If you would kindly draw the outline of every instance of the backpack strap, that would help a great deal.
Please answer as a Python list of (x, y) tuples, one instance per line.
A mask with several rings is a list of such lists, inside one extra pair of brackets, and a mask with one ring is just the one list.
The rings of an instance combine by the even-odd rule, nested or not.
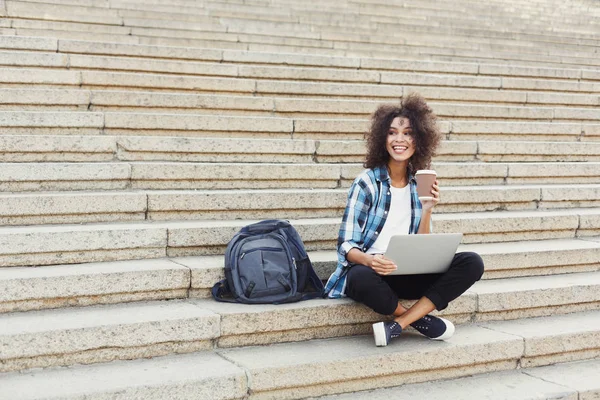
[(233, 299), (224, 298), (225, 295), (231, 295), (232, 293), (230, 292), (226, 283), (228, 281), (225, 279), (218, 282), (213, 286), (211, 290), (212, 296), (216, 301), (230, 303), (238, 303)]
[(315, 299), (324, 297), (322, 291), (317, 291), (313, 292), (309, 292), (302, 295), (301, 300), (301, 301)]

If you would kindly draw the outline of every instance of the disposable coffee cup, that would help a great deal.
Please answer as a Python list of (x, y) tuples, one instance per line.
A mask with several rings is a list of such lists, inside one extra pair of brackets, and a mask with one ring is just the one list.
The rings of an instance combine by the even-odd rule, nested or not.
[(418, 170), (415, 175), (417, 186), (418, 197), (420, 201), (434, 200), (431, 192), (437, 176), (436, 172), (433, 170)]

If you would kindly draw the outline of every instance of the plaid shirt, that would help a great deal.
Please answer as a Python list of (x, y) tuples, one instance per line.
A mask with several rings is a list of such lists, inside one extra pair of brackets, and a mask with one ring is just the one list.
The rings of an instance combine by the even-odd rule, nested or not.
[[(350, 188), (347, 205), (343, 217), (338, 238), (338, 261), (336, 270), (330, 277), (325, 287), (324, 293), (330, 298), (339, 298), (345, 296), (346, 282), (346, 275), (349, 269), (349, 263), (345, 256), (351, 249), (356, 247), (365, 252), (374, 244), (386, 221), (391, 201), (391, 194), (390, 190), (391, 182), (388, 171), (386, 167), (378, 167), (373, 169), (366, 170), (357, 177)], [(412, 174), (409, 178), (411, 196), (411, 221), (409, 234), (417, 234), (422, 214), (422, 207), (416, 189), (416, 182)]]

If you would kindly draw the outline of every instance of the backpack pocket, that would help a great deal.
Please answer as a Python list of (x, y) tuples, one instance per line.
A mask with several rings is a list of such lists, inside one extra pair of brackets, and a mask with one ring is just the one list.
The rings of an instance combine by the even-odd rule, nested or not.
[(248, 241), (244, 243), (240, 249), (239, 256), (237, 262), (240, 285), (243, 295), (247, 298), (261, 297), (289, 293), (294, 289), (295, 283), (293, 277), (293, 259), (281, 241), (273, 237), (268, 237)]

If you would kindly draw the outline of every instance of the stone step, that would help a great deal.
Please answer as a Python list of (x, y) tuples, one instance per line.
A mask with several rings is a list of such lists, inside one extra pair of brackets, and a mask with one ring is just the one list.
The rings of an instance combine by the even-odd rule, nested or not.
[[(201, 221), (137, 222), (102, 224), (38, 226), (28, 227), (0, 227), (0, 266), (26, 266), (152, 258), (224, 254), (225, 247), (234, 234), (242, 227), (256, 221), (250, 220), (199, 220)], [(580, 208), (576, 209), (545, 211), (507, 211), (436, 214), (433, 219), (434, 228), (437, 233), (464, 232), (463, 243), (468, 244), (587, 237), (598, 235), (600, 231), (600, 213), (599, 209)], [(291, 220), (303, 239), (308, 250), (335, 250), (340, 218), (321, 218)]]
[[(477, 373), (516, 369), (519, 362), (525, 368), (553, 363), (593, 358), (598, 356), (598, 333), (600, 320), (598, 312), (575, 314), (505, 322), (498, 322), (459, 327), (453, 338), (443, 343), (428, 341), (419, 336), (407, 334), (386, 348), (375, 348), (372, 336), (324, 340), (235, 349), (219, 351), (222, 356), (244, 369), (251, 378), (250, 389), (256, 398), (272, 398), (289, 399), (363, 390), (470, 375)], [(382, 363), (386, 365), (384, 373), (381, 368)]]
[[(97, 365), (7, 374), (3, 375), (8, 398), (16, 400), (37, 400), (46, 399), (50, 396), (73, 399), (84, 392), (92, 400), (111, 394), (124, 393), (131, 398), (161, 399), (177, 393), (177, 399), (242, 399), (247, 393), (248, 382), (244, 370), (225, 360), (217, 354), (207, 352), (190, 355), (169, 356), (147, 360), (131, 361)], [(459, 400), (466, 400), (475, 397), (487, 400), (507, 399), (526, 400), (592, 398), (600, 393), (600, 389), (595, 378), (600, 370), (600, 363), (597, 359), (516, 370), (490, 372), (469, 377), (423, 383), (410, 383), (411, 379), (404, 379), (406, 383), (401, 387), (323, 397), (321, 399), (387, 399), (391, 397), (400, 399), (429, 398), (436, 400), (451, 398)], [(55, 384), (64, 381), (71, 383), (64, 386)]]
[[(7, 192), (105, 190), (140, 189), (144, 190), (201, 189), (308, 189), (349, 187), (353, 181), (365, 168), (359, 164), (298, 163), (294, 164), (274, 163), (205, 163), (183, 162), (109, 162), (81, 163), (0, 163), (0, 190)], [(434, 162), (431, 167), (437, 171), (442, 186), (537, 184), (600, 184), (600, 162), (526, 163), (488, 163)]]
[[(205, 9), (183, 7), (176, 12), (171, 8), (153, 5), (152, 9), (146, 8), (131, 8), (131, 4), (124, 7), (122, 2), (113, 9), (119, 16), (124, 16), (123, 21), (124, 26), (170, 29), (200, 30), (218, 32), (232, 32), (265, 34), (273, 32), (280, 36), (301, 35), (310, 37), (310, 31), (320, 31), (326, 33), (349, 33), (352, 28), (360, 27), (362, 33), (371, 33), (372, 37), (360, 36), (361, 41), (366, 42), (370, 40), (374, 42), (383, 41), (390, 38), (399, 38), (396, 42), (403, 43), (401, 32), (405, 35), (417, 32), (414, 25), (408, 23), (399, 31), (391, 31), (388, 37), (377, 34), (374, 23), (379, 22), (387, 28), (391, 24), (392, 20), (383, 21), (381, 17), (375, 17), (364, 14), (365, 9), (359, 13), (346, 15), (354, 18), (331, 26), (331, 17), (334, 10), (323, 10), (324, 14), (319, 16), (323, 21), (314, 18), (306, 19), (311, 13), (307, 11), (294, 10), (284, 11), (276, 17), (277, 21), (273, 21), (273, 14), (266, 16), (263, 8), (258, 14), (229, 10), (224, 14), (210, 10), (212, 17), (208, 17)], [(448, 29), (452, 23), (466, 23), (472, 26), (478, 21), (469, 17), (468, 22), (462, 21), (464, 14), (449, 19), (445, 18), (444, 25), (441, 29), (435, 22), (429, 24), (431, 29), (431, 37), (439, 36), (443, 40), (460, 42), (460, 39), (441, 36), (440, 30)], [(78, 8), (60, 9), (53, 5), (51, 11), (60, 17), (46, 15), (45, 19), (55, 19), (61, 21), (78, 21), (77, 19), (66, 17), (65, 13), (72, 12)], [(17, 10), (9, 11), (8, 16), (23, 18), (38, 18), (34, 15), (26, 12), (19, 15)], [(540, 16), (528, 26), (529, 33), (536, 29), (536, 23), (544, 19)], [(131, 11), (121, 11), (124, 9), (143, 11), (142, 15), (131, 15)], [(427, 20), (437, 19), (435, 15), (429, 15)], [(514, 25), (510, 22), (504, 22), (503, 27)], [(314, 37), (326, 39), (330, 36), (323, 35)], [(552, 24), (553, 19), (548, 20), (545, 27)], [(333, 36), (339, 40), (349, 39), (337, 36)], [(162, 12), (161, 17), (157, 17), (157, 12)], [(411, 13), (407, 13), (407, 18), (411, 18)], [(541, 51), (532, 47), (531, 51)], [(552, 38), (546, 29), (547, 37)], [(61, 16), (55, 12), (63, 11)], [(150, 10), (155, 10), (151, 15)], [(290, 12), (296, 15), (290, 16)], [(483, 46), (486, 42), (481, 41)], [(188, 10), (186, 14), (181, 13)], [(406, 13), (406, 9), (401, 12)]]
[[(575, 209), (573, 210), (538, 211), (516, 211), (469, 213), (438, 214), (434, 216), (434, 228), (436, 232), (464, 232), (463, 244), (563, 238), (572, 238), (576, 236), (593, 236), (597, 229), (598, 209)], [(236, 231), (251, 221), (200, 221), (179, 224), (169, 229), (169, 256), (222, 254), (226, 244)], [(339, 218), (292, 220), (309, 250), (334, 249), (339, 227)]]
[[(273, 9), (271, 14), (266, 14), (262, 4), (223, 4), (223, 2), (206, 2), (200, 7), (184, 2), (176, 5), (183, 7), (176, 10), (171, 8), (152, 3), (147, 5), (135, 2), (117, 1), (114, 8), (119, 9), (119, 15), (129, 15), (125, 11), (135, 10), (139, 13), (143, 12), (147, 18), (158, 19), (169, 19), (173, 15), (177, 15), (179, 21), (187, 21), (186, 17), (193, 17), (195, 22), (200, 18), (207, 19), (209, 15), (214, 17), (207, 22), (226, 17), (247, 20), (251, 24), (262, 20), (266, 23), (277, 22), (286, 22), (291, 23), (298, 22), (298, 16), (310, 15), (311, 7), (315, 4), (278, 4), (278, 8)], [(432, 9), (401, 5), (396, 7), (415, 19), (449, 20), (459, 24), (468, 22), (473, 23), (478, 22), (476, 15), (489, 16), (489, 8), (480, 8), (467, 3), (454, 3), (452, 8), (443, 9), (436, 7)], [(367, 8), (363, 5), (348, 3), (343, 10), (351, 11), (353, 14), (342, 14), (344, 22), (355, 22), (377, 20), (381, 20), (385, 17), (391, 19), (377, 4)], [(530, 8), (522, 4), (518, 4), (519, 9), (534, 13), (539, 18), (531, 22), (531, 27), (542, 26), (542, 22), (551, 24), (556, 21), (550, 17), (558, 9), (544, 9), (542, 5)], [(340, 14), (334, 6), (329, 4), (325, 5), (321, 4), (323, 8), (322, 13), (313, 20), (325, 20), (329, 22), (335, 17), (339, 20)], [(568, 22), (583, 22), (580, 15), (566, 10), (562, 15)], [(506, 25), (504, 21), (499, 24), (491, 20), (492, 25)], [(94, 4), (94, 7), (106, 7), (106, 4)], [(53, 1), (47, 3), (62, 4), (66, 3)], [(443, 16), (435, 12), (444, 10)], [(161, 18), (159, 12), (169, 16)], [(468, 11), (476, 14), (464, 15)], [(589, 11), (593, 13), (595, 11), (592, 7)], [(353, 26), (348, 24), (339, 26)], [(74, 1), (67, 4), (73, 5)]]
[[(576, 239), (533, 240), (518, 242), (490, 243), (460, 245), (458, 251), (472, 251), (482, 255), (486, 269), (482, 279), (499, 279), (503, 278), (548, 275), (578, 272), (599, 271), (598, 262), (600, 256), (598, 251), (599, 245), (595, 238)], [(201, 298), (211, 297), (210, 290), (215, 282), (224, 279), (224, 260), (222, 256), (174, 257), (175, 262), (191, 269), (191, 279), (190, 296)], [(337, 262), (337, 254), (334, 250), (310, 252), (310, 256), (316, 272), (322, 280), (326, 280), (335, 269)]]
[[(152, 92), (81, 90), (23, 89), (0, 89), (0, 109), (4, 110), (43, 111), (50, 109), (63, 111), (80, 110), (120, 112), (183, 113), (222, 114), (224, 110), (228, 115), (287, 116), (329, 118), (347, 118), (366, 117), (375, 110), (382, 101), (356, 100), (341, 100), (303, 99), (270, 97), (222, 96), (195, 94), (171, 94)], [(501, 120), (535, 120), (547, 122), (564, 121), (572, 122), (579, 121), (600, 122), (600, 111), (588, 108), (533, 106), (514, 106), (498, 104), (482, 104), (440, 103), (433, 101), (428, 103), (435, 111), (437, 116), (445, 120), (465, 118)]]
[[(263, 139), (209, 138), (181, 137), (116, 136), (40, 135), (1, 135), (0, 140), (0, 162), (65, 162), (132, 161), (206, 162), (281, 163), (362, 163), (366, 151), (364, 141), (360, 140)], [(483, 140), (479, 141), (443, 140), (434, 158), (435, 162), (454, 161), (517, 162), (566, 162), (600, 161), (600, 144), (596, 142), (491, 141)]]
[(577, 79), (539, 79), (498, 76), (486, 76), (481, 71), (476, 75), (427, 74), (429, 73), (362, 70), (337, 69), (304, 67), (300, 68), (292, 67), (240, 65), (205, 62), (156, 60), (144, 58), (99, 56), (91, 55), (30, 52), (13, 51), (0, 51), (0, 65), (11, 67), (27, 67), (68, 68), (75, 70), (137, 71), (148, 73), (163, 73), (191, 76), (235, 77), (244, 79), (279, 80), (363, 83), (395, 85), (406, 85), (521, 90), (535, 90), (596, 93), (600, 92), (600, 84), (594, 81), (581, 81)]
[[(346, 189), (311, 189), (309, 190), (279, 190), (205, 191), (147, 192), (148, 199), (147, 218), (154, 220), (183, 219), (238, 219), (275, 218), (283, 213), (287, 218), (342, 217), (348, 194)], [(539, 186), (529, 185), (522, 186), (448, 187), (443, 189), (444, 201), (436, 207), (436, 213), (536, 209), (548, 209), (597, 206), (600, 189), (600, 185), (545, 185)]]
[[(190, 300), (195, 304), (219, 314), (221, 318), (221, 334), (216, 343), (218, 348), (263, 345), (276, 343), (363, 334), (370, 334), (371, 324), (384, 318), (366, 307), (349, 299), (337, 300), (324, 299), (284, 306), (270, 305), (262, 305), (242, 307), (238, 304), (223, 304), (207, 298), (207, 300)], [(600, 297), (597, 293), (600, 282), (600, 273), (592, 272), (566, 275), (488, 280), (479, 282), (442, 312), (435, 314), (442, 315), (457, 324), (473, 321), (520, 320), (529, 318), (600, 309)], [(408, 306), (415, 301), (403, 301)]]
[(158, 259), (81, 264), (48, 266), (41, 268), (0, 268), (0, 285), (3, 289), (0, 304), (0, 313), (58, 308), (73, 306), (82, 306), (140, 301), (187, 298), (190, 286), (190, 272), (189, 268), (167, 259)]
[[(128, 304), (40, 311), (1, 315), (0, 341), (3, 347), (1, 372), (60, 365), (83, 364), (111, 361), (117, 359), (132, 359), (179, 353), (207, 350), (212, 347), (212, 340), (219, 336), (219, 316), (190, 303), (172, 301)], [(36, 345), (30, 346), (33, 341)]]
[[(510, 46), (491, 46), (480, 44), (486, 49), (449, 49), (448, 45), (442, 47), (434, 41), (440, 37), (434, 37), (425, 45), (414, 47), (402, 44), (391, 47), (386, 43), (324, 41), (317, 39), (300, 39), (293, 37), (272, 36), (265, 34), (238, 34), (208, 33), (191, 30), (187, 31), (133, 27), (131, 31), (134, 36), (96, 33), (76, 31), (71, 28), (67, 30), (46, 30), (19, 28), (15, 29), (17, 35), (28, 36), (53, 37), (74, 40), (117, 42), (129, 44), (161, 45), (183, 47), (203, 47), (207, 48), (296, 53), (304, 53), (339, 56), (389, 58), (389, 51), (393, 50), (407, 58), (440, 61), (447, 60), (455, 62), (507, 63), (514, 62), (536, 66), (579, 68), (583, 67), (590, 69), (598, 66), (598, 61), (591, 55), (581, 52), (569, 55), (563, 50), (550, 55), (535, 53), (531, 54), (523, 53), (521, 49)], [(65, 29), (65, 23), (57, 29)], [(269, 34), (278, 34), (275, 30)]]
[[(208, 298), (213, 285), (224, 277), (223, 269), (224, 261), (223, 256), (201, 256), (154, 260), (143, 260), (51, 266), (40, 268), (16, 267), (0, 268), (0, 286), (3, 290), (0, 300), (0, 313), (47, 309), (71, 306), (81, 306), (139, 301), (185, 298)], [(593, 286), (597, 276), (599, 256), (599, 243), (587, 240), (565, 239), (557, 240), (485, 244), (462, 245), (458, 251), (474, 251), (481, 255), (487, 265), (483, 280), (494, 279), (490, 284), (480, 282), (457, 308), (451, 308), (448, 312), (456, 322), (472, 318), (486, 319), (495, 318), (517, 318), (522, 314), (537, 315), (547, 309), (553, 312), (571, 312), (577, 308), (596, 307), (595, 300), (584, 296), (588, 289), (585, 285), (589, 283)], [(321, 279), (326, 280), (335, 268), (337, 259), (335, 251), (310, 252), (314, 267)], [(501, 310), (495, 309), (500, 298), (518, 298), (527, 287), (533, 287), (534, 292), (528, 292), (531, 297), (522, 304), (508, 303), (511, 307)], [(544, 301), (536, 290), (544, 288), (549, 303), (543, 308), (538, 308), (534, 305)], [(538, 279), (496, 280), (500, 278), (547, 275), (554, 275)], [(472, 297), (480, 295), (481, 300), (497, 296), (487, 302), (486, 309), (481, 302), (478, 309)], [(571, 289), (575, 294), (564, 294)], [(474, 316), (474, 312), (480, 312), (480, 316)], [(574, 275), (559, 275), (576, 272)]]
[(174, 60), (191, 60), (250, 64), (303, 66), (372, 69), (379, 70), (474, 74), (526, 77), (595, 80), (599, 74), (594, 70), (501, 65), (472, 63), (424, 61), (419, 62), (384, 59), (320, 56), (296, 54), (284, 54), (228, 50), (186, 48), (162, 46), (132, 45), (117, 43), (109, 43), (48, 38), (34, 38), (14, 36), (0, 37), (0, 48), (10, 50), (46, 50), (69, 54), (126, 56), (131, 57), (147, 57)]
[[(143, 11), (154, 19), (157, 12), (170, 13), (169, 17), (182, 22), (188, 20), (179, 16), (194, 16), (197, 23), (200, 17), (213, 16), (214, 20), (219, 17), (221, 21), (235, 20), (238, 24), (257, 25), (261, 23), (265, 25), (294, 27), (298, 21), (309, 25), (325, 19), (330, 26), (333, 18), (339, 23), (335, 27), (352, 27), (351, 23), (363, 23), (359, 26), (364, 30), (375, 28), (365, 23), (370, 22), (384, 22), (391, 23), (393, 20), (380, 5), (370, 5), (346, 4), (344, 9), (347, 13), (341, 13), (332, 5), (323, 5), (322, 14), (311, 20), (298, 19), (310, 15), (311, 4), (304, 5), (294, 4), (280, 4), (269, 13), (265, 12), (262, 4), (244, 5), (224, 5), (219, 2), (209, 2), (200, 7), (186, 3), (179, 4), (177, 9), (151, 3), (146, 5), (135, 2), (118, 1), (113, 5), (120, 15), (127, 15), (121, 10), (134, 10)], [(413, 18), (419, 20), (436, 21), (435, 27), (446, 28), (450, 26), (472, 26), (524, 28), (515, 21), (515, 14), (506, 14), (499, 8), (498, 20), (494, 20), (487, 24), (480, 24), (477, 17), (489, 16), (490, 8), (479, 8), (467, 3), (454, 3), (452, 8), (442, 10), (436, 6), (432, 8), (408, 6), (395, 6), (391, 7), (412, 17), (404, 28), (418, 26), (410, 23)], [(542, 31), (541, 27), (554, 25), (556, 20), (552, 15), (564, 17), (566, 21), (577, 23), (583, 21), (580, 15), (565, 9), (563, 13), (557, 13), (557, 9), (531, 8), (519, 3), (516, 7), (521, 10), (527, 10), (527, 14), (535, 14), (536, 18), (527, 26), (529, 32), (538, 30)], [(577, 38), (585, 35), (576, 33), (585, 27), (574, 27), (565, 31), (567, 38)], [(73, 12), (82, 8), (58, 8), (54, 6), (53, 11)], [(546, 29), (547, 36), (551, 36), (555, 31)], [(94, 7), (107, 8), (106, 4), (98, 5), (94, 3)], [(593, 14), (596, 10), (591, 6), (588, 11)], [(153, 9), (155, 13), (149, 14)], [(74, 5), (72, 1), (68, 5)], [(338, 22), (348, 22), (343, 24)]]
[(485, 400), (511, 399), (518, 400), (569, 399), (582, 399), (600, 396), (600, 386), (595, 378), (600, 374), (600, 360), (596, 360), (561, 363), (550, 366), (523, 369), (512, 371), (487, 373), (464, 378), (453, 379), (444, 381), (412, 384), (405, 384), (400, 387), (340, 395), (320, 397), (321, 400), (359, 400), (363, 399), (376, 400), (383, 400), (391, 398), (402, 400), (408, 400), (418, 398), (427, 398), (431, 400), (441, 400), (450, 398), (458, 400), (466, 400), (474, 398)]
[(43, 370), (25, 373), (4, 374), (2, 400), (28, 400), (56, 398), (73, 399), (83, 396), (94, 400), (113, 395), (152, 400), (169, 398), (203, 400), (226, 400), (243, 399), (247, 394), (247, 377), (242, 369), (227, 361), (214, 352), (202, 352), (195, 354), (190, 354), (124, 362), (121, 361), (96, 365)]
[[(348, 195), (347, 189), (266, 189), (262, 190), (200, 190), (160, 191), (146, 190), (117, 192), (53, 192), (0, 194), (0, 225), (13, 225), (69, 224), (119, 221), (208, 220), (288, 218), (329, 218), (342, 216)], [(566, 185), (455, 186), (450, 186), (442, 188), (443, 202), (436, 207), (436, 213), (474, 212), (506, 210), (526, 210), (567, 209), (599, 206), (600, 184), (572, 184)]]
[[(78, 41), (60, 40), (59, 51), (65, 53), (90, 54), (98, 53), (105, 54), (131, 56), (149, 56), (173, 59), (188, 59), (207, 60), (238, 63), (254, 63), (266, 65), (290, 65), (324, 67), (361, 68), (361, 59), (357, 57), (351, 58), (294, 54), (283, 54), (227, 50), (190, 49), (191, 53), (183, 49), (174, 47), (133, 45), (127, 46), (116, 44), (109, 44), (99, 43), (93, 46), (89, 43)], [(477, 72), (474, 66), (469, 65), (468, 71), (475, 73)], [(422, 68), (416, 66), (417, 71)], [(459, 72), (456, 69), (450, 71)], [(442, 72), (444, 67), (440, 67)]]
[[(394, 31), (388, 36), (378, 35), (374, 29), (364, 25), (361, 27), (363, 34), (370, 31), (371, 35), (353, 35), (349, 30), (356, 27), (356, 21), (354, 25), (330, 27), (320, 25), (311, 27), (311, 21), (305, 21), (301, 24), (293, 23), (273, 23), (266, 21), (257, 22), (245, 20), (245, 18), (219, 18), (219, 25), (208, 21), (194, 21), (195, 23), (179, 20), (170, 24), (162, 19), (124, 18), (124, 25), (135, 35), (141, 28), (136, 28), (138, 26), (165, 31), (172, 29), (185, 29), (191, 32), (199, 30), (214, 32), (223, 32), (227, 29), (231, 36), (236, 33), (244, 34), (251, 33), (260, 35), (271, 34), (281, 37), (293, 38), (298, 36), (323, 40), (333, 40), (337, 42), (353, 44), (357, 42), (378, 44), (391, 43), (396, 44), (400, 43), (404, 44), (404, 38), (412, 36), (408, 43), (421, 45), (436, 44), (435, 39), (452, 43), (465, 48), (475, 48), (494, 50), (499, 50), (488, 41), (472, 38), (475, 42), (470, 47), (461, 42), (460, 34), (450, 38), (444, 36), (437, 32), (427, 35), (422, 42), (416, 41), (414, 35), (424, 36), (422, 32), (415, 32), (409, 25), (402, 27), (403, 33)], [(530, 53), (548, 54), (548, 50), (543, 47), (530, 45), (525, 47)], [(507, 50), (522, 47), (511, 43), (503, 45)], [(321, 31), (321, 34), (311, 33), (308, 29)], [(60, 17), (57, 19), (68, 20), (74, 20), (68, 17)], [(585, 54), (585, 46), (579, 53)], [(379, 23), (384, 26), (389, 26), (389, 23)], [(545, 46), (546, 48), (552, 45), (547, 42)], [(430, 26), (435, 31), (436, 27)], [(293, 30), (293, 36), (289, 35)]]
[(498, 90), (417, 86), (390, 85), (382, 84), (375, 85), (343, 83), (257, 81), (252, 79), (180, 76), (152, 74), (94, 71), (75, 71), (17, 68), (0, 68), (0, 83), (6, 87), (27, 88), (34, 84), (38, 88), (67, 88), (72, 89), (81, 87), (95, 89), (133, 89), (159, 91), (178, 91), (216, 94), (255, 95), (277, 97), (310, 97), (329, 99), (357, 99), (397, 101), (398, 97), (416, 91), (430, 100), (472, 102), (532, 104), (544, 106), (549, 104), (591, 106), (600, 105), (600, 94), (579, 94), (559, 92), (537, 91)]
[(58, 20), (113, 25), (123, 25), (123, 17), (119, 17), (117, 10), (113, 10), (104, 8), (81, 7), (62, 5), (56, 5), (40, 3), (33, 3), (7, 0), (5, 3), (7, 17)]
[[(88, 364), (120, 359), (128, 359), (191, 352), (211, 348), (213, 343), (220, 348), (260, 345), (368, 333), (371, 323), (382, 318), (367, 308), (350, 300), (332, 300), (322, 299), (303, 303), (246, 306), (218, 303), (213, 300), (198, 300), (138, 303), (37, 311), (0, 315), (4, 328), (0, 332), (0, 341), (7, 350), (2, 355), (2, 372), (79, 363)], [(568, 275), (485, 281), (478, 283), (442, 313), (455, 322), (519, 319), (598, 309), (600, 305), (600, 272)], [(32, 348), (26, 344), (32, 341), (45, 344)], [(114, 347), (118, 345), (122, 351), (116, 355)]]
[[(365, 130), (368, 129), (368, 119), (328, 119), (206, 115), (192, 114), (165, 114), (97, 112), (0, 111), (0, 129), (5, 134), (17, 135), (24, 134), (71, 134), (160, 135), (175, 136), (185, 134), (212, 136), (217, 135), (226, 136), (233, 131), (238, 138), (243, 136), (281, 138), (314, 138), (336, 140), (363, 139)], [(600, 132), (600, 123), (567, 123), (521, 122), (452, 120), (439, 122), (440, 132), (452, 140), (515, 140), (564, 141), (599, 140)]]

